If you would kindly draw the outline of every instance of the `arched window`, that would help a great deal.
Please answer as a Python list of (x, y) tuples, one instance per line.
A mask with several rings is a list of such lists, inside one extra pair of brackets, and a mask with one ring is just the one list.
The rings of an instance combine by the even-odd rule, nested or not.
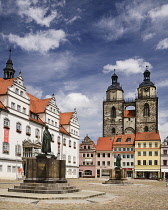
[(112, 134), (115, 134), (115, 128), (112, 128)]
[(148, 126), (145, 126), (144, 128), (144, 132), (148, 132)]
[(4, 118), (4, 127), (9, 128), (10, 126), (10, 122), (8, 118)]
[(31, 135), (31, 130), (30, 126), (26, 126), (26, 135)]
[(16, 131), (20, 133), (21, 133), (22, 129), (21, 128), (21, 123), (17, 122), (16, 125)]
[(88, 176), (92, 176), (92, 171), (90, 170), (85, 170), (84, 173), (84, 175)]
[(40, 133), (39, 129), (36, 129), (35, 132), (35, 137), (38, 138), (40, 137)]
[(71, 147), (71, 140), (69, 140), (69, 147)]
[(57, 139), (57, 143), (60, 144), (60, 136), (58, 136)]
[(63, 141), (63, 145), (66, 146), (66, 138), (64, 138)]
[(74, 165), (76, 162), (76, 157), (74, 155), (73, 160)]
[(149, 116), (150, 114), (149, 105), (150, 104), (146, 103), (144, 105), (144, 116)]
[(73, 170), (73, 175), (76, 175), (76, 169)]
[(68, 159), (68, 163), (71, 163), (71, 156), (69, 154)]
[(76, 149), (76, 142), (74, 142), (74, 149)]
[(114, 107), (112, 107), (111, 112), (111, 116), (112, 118), (116, 118), (116, 108)]

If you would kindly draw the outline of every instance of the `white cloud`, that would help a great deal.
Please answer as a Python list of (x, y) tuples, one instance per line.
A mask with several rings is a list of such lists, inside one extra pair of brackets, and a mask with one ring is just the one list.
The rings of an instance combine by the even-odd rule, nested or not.
[(142, 37), (144, 42), (145, 41), (146, 41), (153, 38), (155, 35), (155, 33), (148, 33), (150, 34), (144, 34)]
[(49, 10), (49, 8), (47, 7), (37, 7), (36, 5), (38, 1), (28, 0), (22, 1), (24, 0), (17, 0), (17, 3), (19, 11), (18, 11), (20, 16), (22, 17), (26, 17), (28, 21), (30, 21), (34, 20), (37, 24), (48, 27), (50, 26), (50, 24), (57, 16), (58, 15), (56, 10), (51, 10), (51, 12), (48, 16), (47, 14)]
[(78, 84), (76, 82), (72, 81), (67, 81), (65, 82), (64, 83), (64, 89), (70, 91), (74, 90), (78, 88)]
[(168, 4), (164, 4), (166, 5), (163, 5), (159, 7), (157, 7), (149, 11), (149, 13), (148, 13), (150, 18), (153, 20), (155, 20), (159, 18), (167, 18), (168, 16)]
[(67, 24), (71, 24), (78, 19), (82, 18), (79, 16), (74, 16), (73, 18), (67, 21)]
[(157, 83), (157, 85), (155, 86), (160, 87), (167, 87), (168, 85), (168, 80), (164, 80), (161, 82)]
[(150, 70), (152, 67), (152, 66), (148, 61), (147, 63), (144, 59), (140, 58), (131, 58), (129, 59), (116, 61), (116, 64), (114, 65), (108, 64), (103, 67), (103, 71), (104, 73), (108, 73), (114, 70), (115, 69), (122, 72), (126, 74), (133, 73), (139, 73), (144, 72), (144, 71), (147, 65)]
[(3, 38), (7, 38), (10, 42), (15, 44), (19, 46), (23, 49), (27, 51), (37, 51), (41, 53), (47, 53), (49, 50), (58, 48), (60, 43), (66, 40), (65, 38), (66, 36), (64, 31), (63, 30), (59, 30), (49, 29), (51, 30), (37, 32), (36, 34), (32, 34), (32, 33), (27, 34), (23, 37), (13, 34), (6, 35), (2, 34)]
[(26, 86), (27, 92), (40, 99), (41, 99), (43, 92), (39, 87), (36, 87), (28, 85)]
[(162, 40), (157, 44), (156, 49), (168, 49), (168, 38), (166, 38)]
[(125, 94), (125, 98), (135, 98), (135, 95), (138, 93), (135, 91), (133, 92), (129, 92)]

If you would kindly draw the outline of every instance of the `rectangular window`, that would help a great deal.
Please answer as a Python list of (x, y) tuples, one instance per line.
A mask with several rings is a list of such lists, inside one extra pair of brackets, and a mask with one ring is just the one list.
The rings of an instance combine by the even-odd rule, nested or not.
[(143, 143), (143, 147), (146, 148), (146, 143)]
[(86, 149), (86, 146), (84, 146), (84, 149)]
[(149, 165), (152, 165), (152, 160), (149, 160)]
[(123, 148), (123, 151), (126, 151), (126, 148)]
[(15, 91), (18, 95), (19, 93), (19, 89), (17, 88), (16, 87)]
[(121, 138), (119, 138), (118, 137), (117, 142), (121, 142)]
[(110, 166), (110, 161), (107, 161), (107, 165)]
[(155, 147), (158, 147), (158, 143), (156, 141), (155, 143)]
[(3, 154), (9, 154), (9, 143), (7, 142), (3, 142)]
[(167, 150), (163, 150), (163, 154), (166, 155), (167, 155)]
[(16, 166), (12, 166), (12, 173), (16, 173)]
[(138, 160), (138, 165), (141, 165), (141, 160)]
[(83, 165), (85, 165), (85, 162), (83, 162)]
[(117, 151), (117, 148), (114, 148), (114, 151)]
[(135, 163), (131, 162), (131, 166), (135, 165), (133, 164)]
[(146, 151), (143, 151), (143, 156), (146, 156)]
[(89, 157), (89, 154), (87, 154), (87, 157)]
[(149, 156), (152, 156), (152, 151), (149, 151)]
[(158, 156), (158, 151), (156, 151), (154, 152), (155, 156)]
[(102, 157), (105, 157), (105, 153), (104, 154), (103, 152)]
[(100, 153), (97, 153), (97, 157), (100, 157)]
[(127, 158), (130, 158), (130, 155), (127, 154)]
[(151, 149), (152, 146), (152, 142), (149, 142), (149, 146)]
[(17, 156), (21, 156), (21, 145), (17, 145), (19, 144), (15, 145), (15, 155)]
[(141, 143), (138, 143), (138, 148), (141, 148)]
[(131, 151), (134, 151), (134, 148), (131, 148)]
[(83, 154), (83, 157), (85, 157), (85, 154)]
[(130, 148), (127, 148), (127, 151), (130, 151)]
[(141, 156), (141, 152), (139, 150), (138, 155), (139, 156)]
[(134, 158), (134, 155), (132, 153), (131, 158)]
[(124, 165), (122, 166), (125, 166), (125, 162), (121, 163)]
[(131, 142), (131, 138), (127, 138), (126, 142)]
[(48, 119), (48, 124), (50, 124), (50, 119)]
[(126, 156), (127, 155), (123, 154), (123, 158), (126, 158)]
[(154, 165), (158, 165), (158, 160), (154, 160)]
[(23, 113), (26, 114), (26, 109), (27, 108), (23, 107)]
[(97, 165), (100, 166), (100, 161), (97, 161)]
[(166, 166), (167, 164), (167, 160), (163, 160), (163, 165)]
[(102, 166), (105, 166), (105, 161), (102, 161)]
[(88, 146), (88, 149), (90, 149), (90, 146)]
[(110, 153), (109, 154), (108, 152), (107, 157), (110, 157)]
[(11, 172), (11, 166), (7, 166), (7, 172)]
[(15, 109), (15, 103), (11, 102), (11, 108), (14, 109)]
[(127, 162), (127, 166), (131, 165), (129, 164), (131, 163)]
[(21, 111), (21, 106), (19, 105), (17, 105), (17, 111), (21, 112), (19, 111)]
[(23, 91), (20, 91), (20, 95), (23, 96)]
[(118, 151), (121, 151), (121, 148), (118, 148)]
[(93, 153), (92, 152), (91, 157), (93, 157)]
[(143, 165), (146, 165), (146, 160), (143, 160)]

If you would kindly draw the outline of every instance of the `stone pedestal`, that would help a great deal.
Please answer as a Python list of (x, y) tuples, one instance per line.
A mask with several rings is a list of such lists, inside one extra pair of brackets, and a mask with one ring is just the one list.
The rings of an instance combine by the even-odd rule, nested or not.
[(14, 186), (14, 189), (8, 189), (9, 192), (15, 192), (30, 193), (51, 194), (59, 194), (76, 192), (80, 191), (74, 186), (70, 186), (67, 182), (66, 178), (65, 177), (65, 160), (57, 160), (57, 158), (53, 155), (49, 155), (41, 154), (36, 157), (27, 159), (26, 173), (26, 177), (24, 181), (19, 185), (21, 186)]
[(125, 171), (124, 169), (116, 168), (114, 169), (110, 169), (110, 178), (109, 180), (104, 182), (104, 184), (123, 184), (127, 183), (126, 180), (127, 180), (126, 176)]

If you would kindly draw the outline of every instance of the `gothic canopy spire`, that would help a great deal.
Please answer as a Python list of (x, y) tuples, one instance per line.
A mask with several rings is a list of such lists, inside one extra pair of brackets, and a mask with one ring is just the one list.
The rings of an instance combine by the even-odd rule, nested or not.
[(13, 63), (11, 59), (11, 51), (12, 51), (10, 47), (9, 52), (9, 58), (7, 62), (6, 63), (6, 67), (2, 70), (4, 70), (4, 79), (9, 79), (14, 78), (15, 69), (14, 71), (13, 67)]

